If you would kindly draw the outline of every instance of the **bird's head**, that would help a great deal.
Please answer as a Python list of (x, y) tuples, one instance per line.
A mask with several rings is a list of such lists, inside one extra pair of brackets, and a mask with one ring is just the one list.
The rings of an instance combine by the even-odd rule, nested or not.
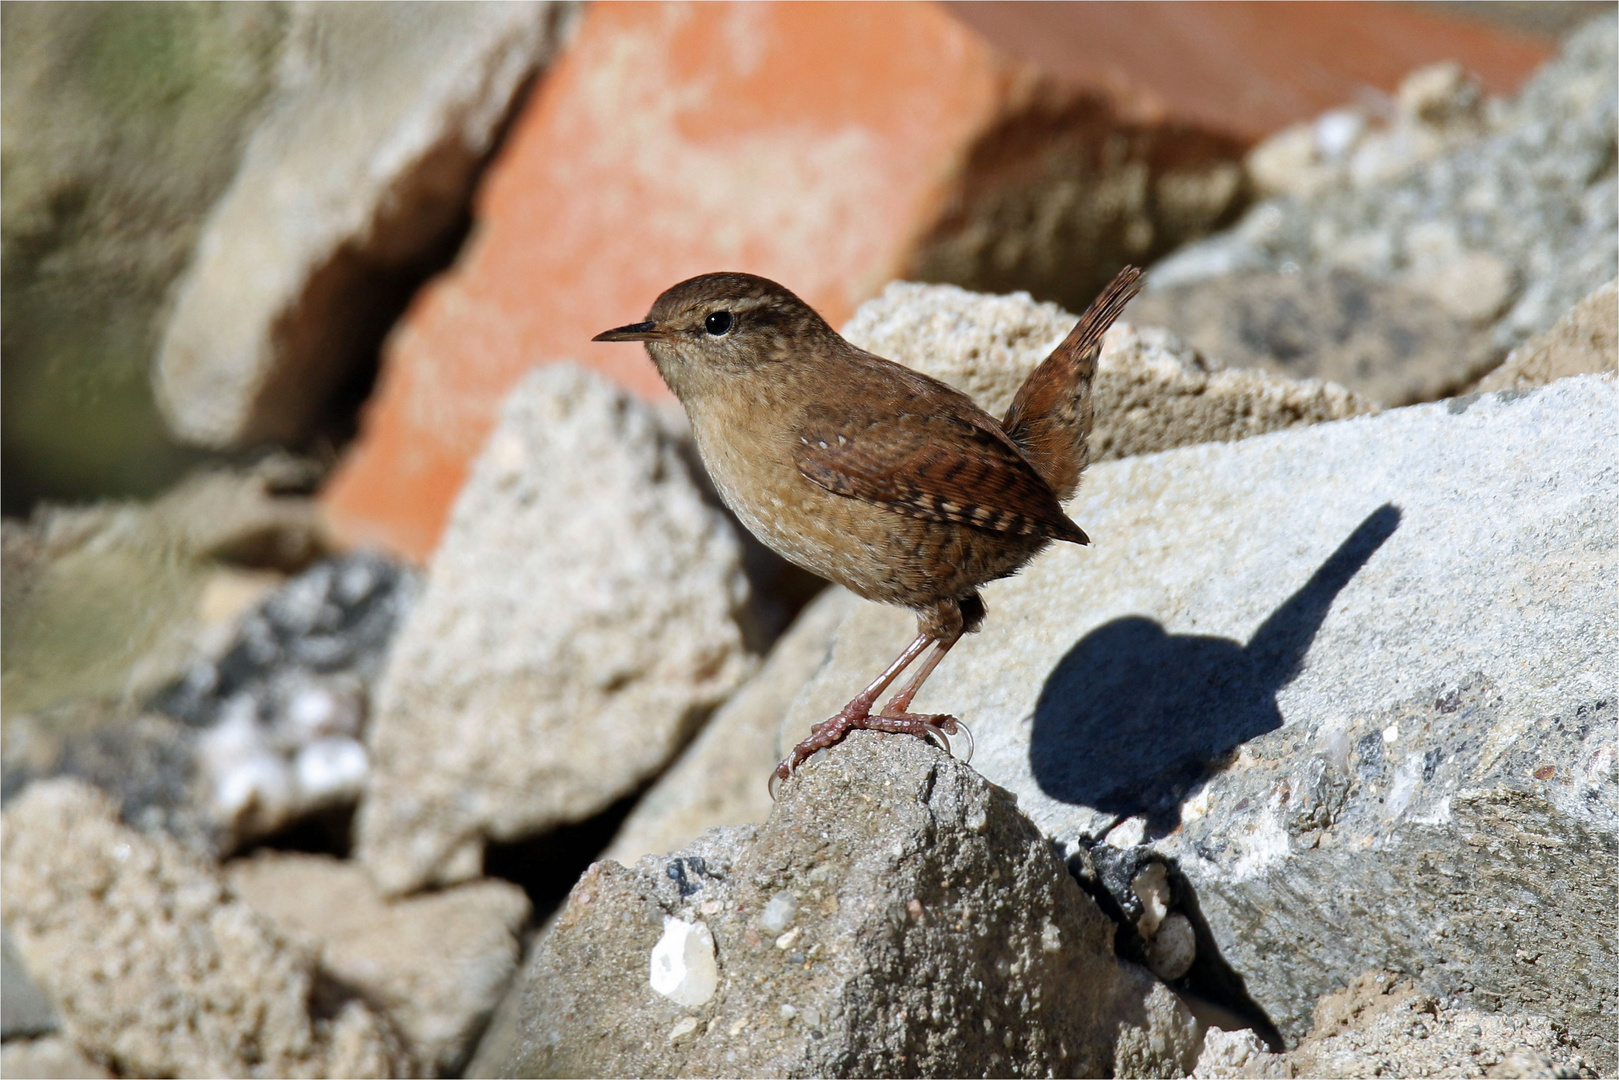
[(713, 384), (808, 354), (819, 342), (840, 340), (823, 319), (797, 296), (773, 281), (745, 273), (712, 273), (688, 279), (668, 289), (655, 300), (646, 320), (600, 333), (591, 340), (602, 342), (642, 341), (664, 379), (682, 400)]

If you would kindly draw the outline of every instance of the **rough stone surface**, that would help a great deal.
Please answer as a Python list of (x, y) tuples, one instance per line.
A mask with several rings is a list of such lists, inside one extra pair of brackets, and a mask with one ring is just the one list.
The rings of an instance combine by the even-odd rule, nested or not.
[(707, 712), (726, 698), (751, 672), (739, 622), (748, 597), (737, 538), (722, 514), (703, 500), (675, 441), (661, 431), (652, 410), (595, 375), (563, 364), (538, 370), (521, 383), (459, 501), (422, 598), (393, 646), (368, 738), (374, 764), (359, 819), (359, 857), (389, 893), (477, 877), (487, 839), (513, 840), (585, 818), (628, 793), (668, 763)]
[(356, 552), (322, 561), (271, 591), (233, 623), (231, 636), (210, 655), (197, 656), (182, 675), (152, 699), (154, 707), (188, 726), (197, 767), (191, 800), (205, 822), (214, 850), (225, 853), (316, 813), (352, 807), (364, 786), (370, 762), (362, 743), (372, 689), (393, 636), (420, 591), (419, 575), (374, 552)]
[(1275, 1078), (1282, 1080), (1292, 1075), (1285, 1057), (1271, 1052), (1264, 1042), (1253, 1031), (1246, 1029), (1226, 1031), (1216, 1026), (1205, 1030), (1203, 1044), (1192, 1076), (1193, 1080), (1228, 1080), (1240, 1077)]
[[(1274, 275), (1301, 272), (1309, 283), (1342, 269), (1425, 298), (1456, 323), (1455, 335), (1470, 327), (1484, 336), (1495, 357), (1504, 355), (1531, 335), (1544, 331), (1591, 290), (1614, 277), (1619, 258), (1613, 240), (1619, 220), (1619, 175), (1616, 171), (1616, 107), (1619, 79), (1614, 15), (1599, 16), (1565, 43), (1560, 56), (1544, 68), (1516, 98), (1487, 107), (1482, 135), (1388, 175), (1374, 168), (1362, 181), (1350, 172), (1308, 197), (1274, 199), (1256, 205), (1234, 229), (1182, 250), (1154, 268), (1142, 306), (1227, 364), (1263, 361), (1280, 370), (1319, 361), (1320, 347), (1297, 348), (1290, 335), (1264, 333), (1265, 327), (1281, 327), (1298, 294), (1277, 285)], [(1458, 367), (1442, 355), (1443, 334), (1428, 355), (1454, 377)], [(1275, 309), (1263, 318), (1233, 300), (1251, 287), (1250, 305)], [(1201, 288), (1211, 289), (1227, 302), (1191, 303)], [(1420, 337), (1433, 334), (1418, 321), (1411, 330)], [(1344, 373), (1345, 385), (1370, 394)], [(1228, 282), (1221, 279), (1237, 273), (1256, 276)]]
[(1435, 399), (1464, 388), (1497, 363), (1501, 354), (1486, 331), (1468, 325), (1414, 290), (1340, 267), (1282, 272), (1242, 272), (1164, 290), (1134, 301), (1125, 316), (1138, 323), (1169, 326), (1184, 334), (1216, 363), (1293, 377), (1330, 380), (1373, 402), (1394, 406)]
[(360, 866), (325, 856), (264, 851), (253, 857), (226, 864), (226, 878), (240, 899), (290, 938), (304, 942), (319, 955), (322, 970), (386, 1012), (420, 1064), (442, 1076), (455, 1073), (465, 1061), (471, 1044), (513, 976), (519, 957), (518, 935), (530, 912), (524, 892), (507, 882), (486, 879), (400, 901), (385, 901)]
[(50, 1036), (36, 1039), (19, 1039), (8, 1041), (0, 1049), (0, 1076), (43, 1080), (111, 1080), (115, 1075), (64, 1037)]
[[(1166, 859), (1185, 883), (1200, 954), (1214, 947), (1289, 1040), (1304, 1035), (1315, 1000), (1373, 966), (1402, 971), (1447, 1003), (1550, 1017), (1599, 1068), (1612, 1072), (1617, 952), (1597, 913), (1614, 909), (1619, 822), (1613, 649), (1619, 622), (1611, 597), (1619, 501), (1619, 390), (1611, 376), (1578, 376), (1532, 392), (1488, 395), (1093, 466), (1069, 512), (1094, 537), (1092, 547), (1051, 549), (1016, 578), (988, 587), (986, 629), (957, 647), (929, 681), (915, 708), (961, 715), (977, 735), (976, 769), (1018, 794), (1023, 810), (1073, 856), (1099, 841)], [(863, 604), (847, 617), (828, 661), (790, 709), (784, 743), (833, 711), (915, 632), (910, 613)]]
[(167, 328), (154, 372), (158, 400), (174, 430), (184, 438), (214, 447), (306, 437), (333, 393), (379, 340), (410, 288), (458, 238), (476, 171), (529, 77), (549, 59), (571, 4), (504, 3), (294, 7), (275, 90), (229, 190), (211, 214)]
[[(1262, 372), (1224, 369), (1167, 332), (1146, 326), (1118, 325), (1106, 335), (1097, 368), (1091, 460), (1131, 456), (1199, 442), (1229, 441), (1285, 427), (1341, 418), (1370, 410), (1373, 406), (1338, 386), (1317, 381), (1282, 378)], [(938, 378), (967, 393), (992, 415), (1003, 415), (1025, 378), (1072, 329), (1077, 317), (1054, 304), (1034, 302), (1026, 292), (994, 297), (954, 287), (895, 282), (860, 308), (842, 331), (854, 344)]]
[(851, 593), (833, 586), (812, 602), (774, 646), (759, 671), (718, 710), (695, 740), (638, 803), (601, 857), (629, 865), (647, 854), (661, 855), (682, 848), (713, 827), (763, 823), (773, 807), (765, 781), (784, 753), (778, 743), (781, 721), (797, 692), (826, 659), (833, 638), (847, 611), (857, 602)]
[[(1006, 793), (921, 741), (857, 733), (821, 765), (790, 784), (767, 824), (715, 830), (676, 856), (643, 858), (633, 869), (602, 861), (581, 878), (524, 976), (517, 1037), (499, 1075), (1110, 1075), (1185, 1075), (1195, 1058), (1195, 1023), (1171, 992), (1112, 956), (1112, 928)], [(679, 963), (660, 969), (660, 952), (679, 939)], [(713, 984), (702, 974), (716, 964)]]
[(1521, 344), (1499, 368), (1489, 374), (1474, 388), (1475, 392), (1489, 392), (1541, 386), (1570, 375), (1611, 371), (1619, 366), (1619, 284), (1611, 280), (1580, 302), (1549, 330)]
[(1448, 1008), (1392, 973), (1366, 972), (1341, 990), (1324, 997), (1315, 1008), (1315, 1026), (1297, 1049), (1285, 1055), (1290, 1076), (1379, 1077), (1577, 1077), (1598, 1075), (1580, 1054), (1568, 1045), (1567, 1033), (1556, 1024), (1539, 1015), (1504, 1015), (1463, 1008)]
[(231, 180), (262, 101), (271, 88), (289, 6), (266, 2), (223, 5), (38, 5), (8, 9), (0, 35), (0, 159), (5, 197), (0, 212), (3, 278), (0, 300), (6, 390), (0, 422), (6, 515), (26, 514), (36, 499), (78, 502), (99, 497), (150, 497), (196, 465), (196, 457), (169, 442), (147, 380), (169, 307), (170, 288), (191, 257), (205, 214)]
[(360, 1000), (336, 998), (320, 1019), (310, 1014), (316, 982), (312, 959), (231, 894), (218, 876), (167, 837), (141, 834), (118, 824), (116, 807), (107, 797), (75, 780), (37, 782), (10, 804), (0, 821), (5, 887), (0, 904), (23, 958), (60, 1010), (64, 1033), (77, 1046), (125, 1074), (189, 1076), (403, 1075), (410, 1067), (383, 1023)]

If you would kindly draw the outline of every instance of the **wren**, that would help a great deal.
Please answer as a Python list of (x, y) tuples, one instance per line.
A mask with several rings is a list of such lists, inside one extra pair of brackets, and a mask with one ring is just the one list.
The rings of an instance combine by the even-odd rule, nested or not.
[[(700, 456), (724, 502), (760, 540), (787, 560), (869, 599), (916, 610), (920, 632), (898, 658), (837, 714), (818, 725), (775, 770), (771, 790), (811, 755), (859, 728), (916, 735), (944, 743), (965, 729), (955, 717), (908, 712), (921, 685), (963, 635), (978, 630), (987, 612), (978, 588), (1015, 573), (1053, 540), (1085, 545), (1089, 538), (1062, 510), (1086, 467), (1093, 414), (1092, 385), (1102, 335), (1142, 285), (1142, 272), (1128, 266), (1101, 292), (1066, 337), (1023, 383), (1004, 418), (996, 420), (955, 388), (853, 346), (796, 295), (770, 280), (743, 273), (709, 273), (677, 284), (657, 298), (645, 321), (600, 333), (593, 341), (643, 341), (653, 363), (688, 413)], [(926, 652), (909, 683), (878, 712), (872, 712), (881, 694)]]

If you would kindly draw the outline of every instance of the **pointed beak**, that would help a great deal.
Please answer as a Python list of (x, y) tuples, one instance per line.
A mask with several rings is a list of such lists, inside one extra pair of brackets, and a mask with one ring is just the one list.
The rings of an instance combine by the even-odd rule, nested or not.
[(598, 334), (591, 340), (598, 342), (624, 342), (645, 341), (663, 337), (652, 320), (640, 323), (627, 325)]

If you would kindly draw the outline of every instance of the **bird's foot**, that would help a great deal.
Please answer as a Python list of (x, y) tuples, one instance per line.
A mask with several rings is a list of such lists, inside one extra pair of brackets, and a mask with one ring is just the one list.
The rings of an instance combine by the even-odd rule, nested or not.
[(772, 799), (776, 798), (780, 784), (790, 778), (803, 763), (813, 755), (842, 741), (853, 730), (872, 730), (897, 734), (907, 734), (927, 739), (948, 753), (954, 753), (950, 736), (966, 735), (967, 752), (962, 761), (971, 761), (975, 742), (969, 729), (955, 717), (943, 714), (913, 714), (889, 708), (875, 715), (852, 704), (813, 728), (809, 737), (795, 747), (770, 775), (769, 788)]

